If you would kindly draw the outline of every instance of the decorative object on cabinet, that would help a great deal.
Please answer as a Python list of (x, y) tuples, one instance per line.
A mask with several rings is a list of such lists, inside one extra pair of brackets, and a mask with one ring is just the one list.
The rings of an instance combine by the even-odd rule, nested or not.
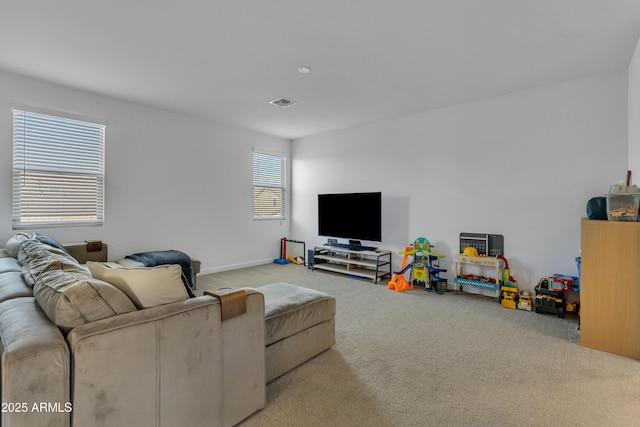
[(638, 210), (640, 206), (640, 190), (636, 185), (630, 186), (623, 184), (611, 185), (609, 192), (606, 195), (606, 203), (607, 219), (610, 221), (619, 221), (636, 222), (638, 219)]

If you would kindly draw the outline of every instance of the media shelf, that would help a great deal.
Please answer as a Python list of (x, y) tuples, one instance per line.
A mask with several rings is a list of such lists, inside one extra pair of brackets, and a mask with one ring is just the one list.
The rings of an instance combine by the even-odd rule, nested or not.
[(325, 246), (315, 246), (314, 251), (313, 260), (310, 266), (313, 270), (324, 270), (372, 280), (375, 283), (385, 276), (391, 277), (392, 272), (391, 251), (352, 250), (343, 247)]

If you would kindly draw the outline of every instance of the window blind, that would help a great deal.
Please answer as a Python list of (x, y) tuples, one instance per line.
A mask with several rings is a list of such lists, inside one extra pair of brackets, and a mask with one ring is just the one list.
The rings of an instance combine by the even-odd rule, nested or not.
[(285, 162), (286, 158), (283, 155), (254, 151), (253, 156), (253, 213), (254, 219), (284, 219), (285, 215)]
[(105, 130), (104, 125), (14, 109), (13, 136), (14, 145), (13, 160), (13, 201), (12, 220), (14, 229), (43, 226), (70, 225), (99, 225), (103, 223), (104, 201), (104, 152)]

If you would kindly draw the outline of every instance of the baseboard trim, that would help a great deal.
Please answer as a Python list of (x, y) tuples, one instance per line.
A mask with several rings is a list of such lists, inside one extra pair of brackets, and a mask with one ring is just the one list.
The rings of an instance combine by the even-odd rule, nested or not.
[(200, 275), (210, 274), (215, 273), (238, 269), (267, 264), (273, 262), (273, 257), (268, 259), (236, 264), (224, 266), (208, 268), (201, 269)]

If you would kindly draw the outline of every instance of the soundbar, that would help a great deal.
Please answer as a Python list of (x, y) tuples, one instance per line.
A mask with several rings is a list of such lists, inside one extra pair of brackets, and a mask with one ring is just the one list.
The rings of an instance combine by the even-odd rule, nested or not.
[(378, 247), (365, 246), (357, 244), (337, 243), (327, 243), (327, 247), (328, 246), (339, 248), (342, 248), (357, 251), (377, 251)]

